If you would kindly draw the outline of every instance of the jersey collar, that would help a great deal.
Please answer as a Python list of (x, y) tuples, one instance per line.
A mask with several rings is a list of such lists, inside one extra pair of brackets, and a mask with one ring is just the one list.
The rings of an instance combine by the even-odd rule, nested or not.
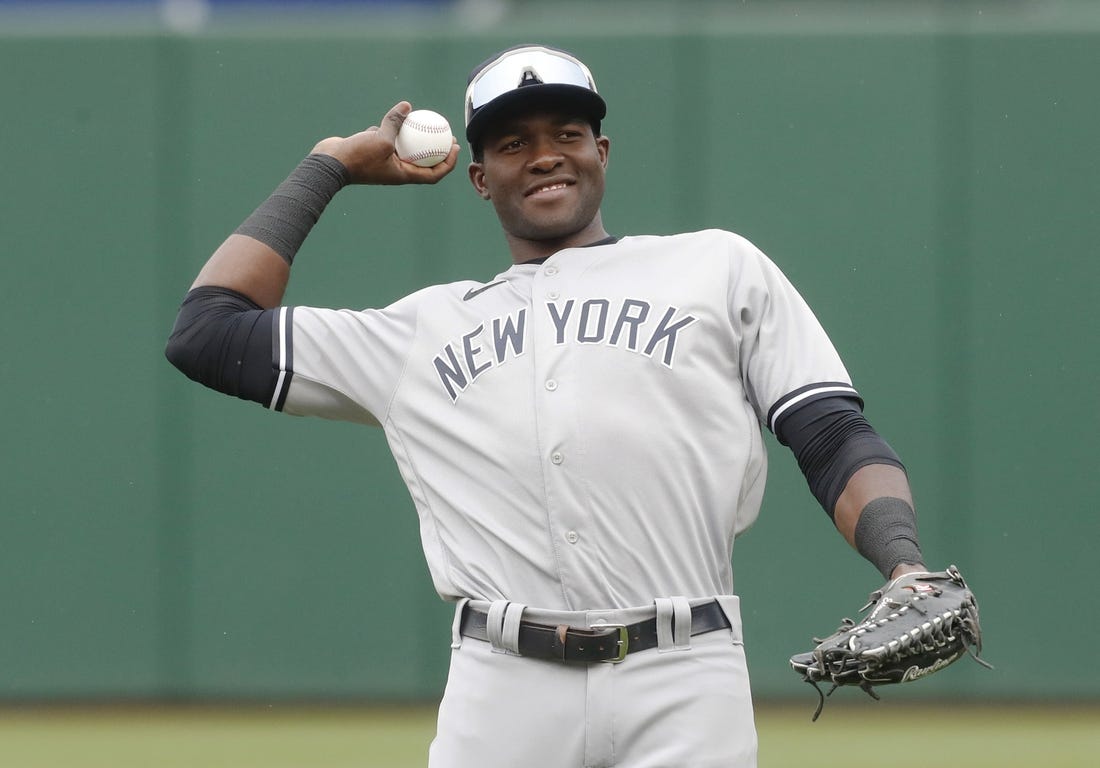
[[(619, 239), (618, 237), (610, 235), (597, 241), (592, 242), (579, 247), (585, 248), (612, 244), (617, 243)], [(519, 264), (542, 264), (551, 256), (546, 256), (522, 262)]]

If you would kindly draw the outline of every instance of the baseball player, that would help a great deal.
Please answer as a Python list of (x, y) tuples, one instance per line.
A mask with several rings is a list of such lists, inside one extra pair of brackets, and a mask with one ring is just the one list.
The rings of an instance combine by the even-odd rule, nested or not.
[(888, 578), (923, 569), (907, 477), (898, 458), (862, 416), (862, 402), (827, 334), (779, 268), (745, 238), (719, 229), (668, 236), (612, 236), (600, 216), (611, 142), (600, 130), (607, 108), (589, 69), (569, 52), (525, 44), (502, 52), (473, 69), (464, 98), (471, 184), (498, 216), (513, 264), (489, 280), (427, 287), (384, 308), (359, 311), (280, 306), (295, 254), (333, 195), (349, 184), (436, 183), (456, 167), (459, 147), (439, 166), (421, 169), (394, 156), (394, 138), (411, 104), (394, 105), (377, 126), (352, 136), (326, 138), (211, 256), (184, 300), (167, 348), (167, 357), (191, 379), (284, 413), (348, 420), (382, 427), (419, 514), (423, 550), (436, 588), (455, 607), (450, 671), (429, 760), (432, 768), (755, 766), (756, 735), (731, 562), (734, 537), (757, 518), (767, 474), (763, 427), (792, 449), (813, 491), (844, 537)]

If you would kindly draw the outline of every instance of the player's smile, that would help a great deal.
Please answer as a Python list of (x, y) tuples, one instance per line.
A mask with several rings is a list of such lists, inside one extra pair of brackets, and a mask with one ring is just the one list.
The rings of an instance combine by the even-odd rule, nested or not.
[(528, 197), (536, 196), (542, 198), (549, 196), (553, 196), (553, 193), (564, 190), (575, 182), (568, 182), (563, 181), (555, 183), (539, 184), (534, 186), (524, 194)]

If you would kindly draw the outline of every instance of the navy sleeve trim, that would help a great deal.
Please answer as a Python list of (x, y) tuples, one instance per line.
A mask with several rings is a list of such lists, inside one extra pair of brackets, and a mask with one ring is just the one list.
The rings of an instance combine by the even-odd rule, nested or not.
[(816, 400), (829, 397), (838, 397), (851, 398), (857, 401), (861, 410), (864, 403), (858, 392), (852, 385), (842, 382), (822, 382), (804, 386), (789, 393), (778, 400), (770, 409), (767, 415), (767, 426), (774, 435), (778, 433), (781, 420), (794, 410)]
[(834, 517), (836, 503), (853, 474), (859, 469), (870, 464), (887, 464), (905, 470), (898, 456), (866, 420), (861, 411), (862, 404), (854, 398), (842, 396), (818, 399), (794, 409), (781, 422), (776, 436), (782, 444), (790, 447), (812, 492), (829, 516)]
[(293, 375), (293, 307), (281, 307), (272, 315), (272, 356), (278, 375), (271, 400), (268, 406), (271, 410), (280, 411), (284, 408)]

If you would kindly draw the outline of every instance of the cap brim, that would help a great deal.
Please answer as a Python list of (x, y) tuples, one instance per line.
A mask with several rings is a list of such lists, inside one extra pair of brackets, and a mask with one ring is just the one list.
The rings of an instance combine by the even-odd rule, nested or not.
[(466, 129), (466, 138), (471, 145), (477, 144), (487, 128), (494, 122), (505, 116), (536, 107), (571, 110), (576, 109), (579, 116), (601, 121), (606, 115), (606, 103), (596, 92), (576, 85), (560, 84), (538, 84), (521, 87), (501, 95), (474, 112)]

